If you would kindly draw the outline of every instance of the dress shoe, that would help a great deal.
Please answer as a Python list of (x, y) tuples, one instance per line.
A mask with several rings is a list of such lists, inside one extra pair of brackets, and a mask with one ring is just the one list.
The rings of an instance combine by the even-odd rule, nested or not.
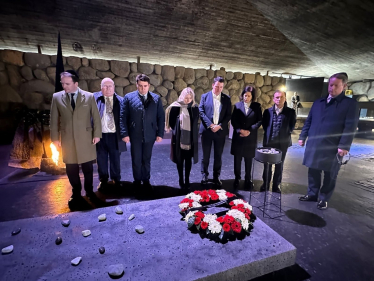
[(252, 181), (250, 180), (246, 180), (245, 183), (244, 190), (248, 191), (253, 190), (254, 186)]
[(88, 199), (89, 197), (90, 202), (94, 204), (96, 208), (97, 207), (99, 208), (102, 207), (106, 207), (107, 205), (107, 203), (99, 198), (97, 197), (95, 193), (90, 193), (92, 194), (87, 194)]
[(320, 200), (317, 205), (317, 208), (321, 210), (324, 210), (328, 208), (328, 205), (326, 201)]
[(217, 187), (221, 187), (222, 185), (222, 183), (219, 177), (215, 177), (214, 179), (213, 177), (213, 182)]
[(317, 202), (317, 198), (309, 195), (305, 195), (301, 197), (299, 197), (300, 202), (301, 201), (308, 201)]
[(185, 181), (184, 186), (185, 188), (189, 188), (190, 187), (190, 183), (189, 178), (186, 178)]
[(88, 202), (80, 195), (78, 196), (73, 196), (69, 199), (68, 203), (69, 209), (73, 211), (74, 210), (84, 210), (92, 208)]
[(183, 179), (179, 179), (179, 184), (180, 188), (184, 188), (185, 186), (184, 181), (183, 183)]
[(202, 185), (206, 185), (208, 182), (208, 176), (204, 174), (203, 174), (201, 182)]
[(281, 193), (281, 190), (279, 186), (277, 185), (273, 185), (272, 188), (272, 192), (279, 193)]
[(235, 178), (233, 185), (234, 190), (235, 189), (238, 189), (240, 181), (240, 179), (239, 178)]
[(100, 182), (97, 188), (97, 192), (98, 191), (102, 193), (107, 193), (109, 189), (108, 182), (104, 181), (106, 182), (102, 181), (104, 182)]

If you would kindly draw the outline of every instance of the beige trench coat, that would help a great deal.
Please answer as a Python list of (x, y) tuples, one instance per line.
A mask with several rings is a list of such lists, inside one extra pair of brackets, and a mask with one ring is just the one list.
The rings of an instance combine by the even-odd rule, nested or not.
[(101, 121), (96, 102), (92, 93), (78, 89), (78, 93), (75, 110), (72, 109), (69, 96), (63, 91), (58, 92), (53, 94), (50, 116), (50, 123), (51, 141), (59, 141), (61, 136), (62, 155), (64, 163), (69, 164), (79, 164), (94, 160), (96, 159), (96, 147), (92, 143), (94, 137), (101, 138), (102, 136)]

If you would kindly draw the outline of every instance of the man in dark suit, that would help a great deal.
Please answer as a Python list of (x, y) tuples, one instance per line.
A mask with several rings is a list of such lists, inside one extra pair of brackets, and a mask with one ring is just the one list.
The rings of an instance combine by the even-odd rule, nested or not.
[(214, 144), (213, 181), (217, 186), (221, 186), (220, 176), (222, 163), (222, 155), (225, 142), (225, 139), (229, 132), (228, 123), (231, 118), (231, 102), (230, 97), (222, 93), (224, 85), (224, 79), (221, 77), (216, 77), (212, 85), (212, 90), (202, 95), (199, 108), (201, 121), (200, 130), (203, 154), (201, 166), (202, 180), (201, 182), (204, 186), (208, 181), (208, 174), (209, 161), (212, 145)]
[(97, 161), (100, 184), (98, 189), (101, 191), (105, 191), (108, 186), (109, 175), (108, 170), (108, 158), (109, 156), (110, 170), (110, 176), (116, 187), (120, 187), (121, 183), (120, 156), (121, 152), (126, 151), (126, 143), (121, 139), (120, 132), (120, 108), (123, 98), (114, 92), (114, 81), (109, 78), (104, 78), (101, 83), (101, 91), (94, 93), (94, 96), (100, 113), (102, 128), (102, 137), (100, 141), (96, 146), (97, 154)]
[(92, 203), (98, 207), (105, 206), (105, 203), (98, 198), (93, 191), (93, 162), (96, 158), (96, 150), (95, 145), (99, 142), (102, 135), (100, 117), (93, 94), (82, 90), (78, 86), (79, 78), (75, 71), (69, 70), (61, 74), (61, 83), (64, 90), (53, 94), (50, 116), (50, 122), (51, 140), (57, 148), (62, 147), (63, 160), (66, 165), (66, 172), (70, 183), (72, 187), (72, 195), (68, 203), (70, 209), (76, 209), (87, 204), (81, 195), (81, 190), (82, 186), (79, 174), (79, 165), (81, 166), (84, 176), (84, 187), (87, 196)]
[[(359, 117), (359, 110), (358, 103), (354, 100), (344, 95), (343, 91), (348, 81), (348, 77), (346, 73), (338, 73), (330, 76), (328, 89), (329, 95), (314, 102), (299, 137), (299, 144), (304, 147), (306, 139), (308, 139), (302, 164), (308, 167), (308, 191), (306, 195), (299, 198), (300, 201), (318, 201), (317, 208), (322, 210), (327, 209), (327, 204), (333, 193), (336, 183), (337, 176), (340, 168), (339, 162), (343, 156), (347, 155), (353, 140), (358, 123)], [(321, 186), (321, 176), (323, 170), (324, 176), (322, 187)]]
[(148, 76), (141, 74), (136, 77), (137, 91), (129, 93), (123, 98), (120, 117), (121, 135), (123, 141), (127, 143), (131, 141), (131, 150), (133, 174), (135, 186), (140, 187), (141, 181), (146, 188), (151, 188), (150, 181), (150, 171), (152, 151), (154, 142), (161, 142), (164, 134), (165, 120), (165, 116), (162, 104), (161, 98), (156, 94), (149, 92), (150, 80)]
[[(287, 153), (288, 147), (292, 145), (291, 135), (296, 123), (296, 114), (294, 110), (285, 106), (286, 96), (285, 92), (277, 90), (274, 94), (273, 98), (274, 104), (271, 108), (265, 110), (263, 114), (262, 125), (264, 130), (263, 145), (265, 147), (269, 147), (278, 149), (282, 151), (282, 162), (275, 165), (275, 169), (273, 177), (272, 192), (280, 192), (280, 186), (282, 179), (283, 167), (285, 158)], [(260, 189), (261, 191), (265, 191), (270, 184), (272, 172), (272, 166), (271, 164), (267, 170), (267, 164), (264, 164), (263, 179), (263, 183)]]

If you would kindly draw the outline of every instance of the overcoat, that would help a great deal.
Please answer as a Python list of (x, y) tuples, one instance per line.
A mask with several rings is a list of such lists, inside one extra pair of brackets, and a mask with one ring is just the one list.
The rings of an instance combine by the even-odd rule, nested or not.
[(299, 140), (307, 140), (303, 162), (304, 165), (310, 168), (327, 171), (331, 170), (333, 164), (337, 161), (336, 156), (338, 148), (348, 150), (350, 149), (358, 123), (359, 113), (358, 103), (354, 100), (341, 93), (327, 105), (327, 97), (321, 98), (314, 102), (300, 134)]
[(61, 136), (62, 155), (64, 164), (79, 164), (94, 160), (96, 159), (96, 147), (92, 143), (94, 137), (100, 138), (102, 137), (101, 128), (101, 121), (99, 113), (93, 94), (82, 90), (78, 88), (78, 94), (76, 102), (75, 111), (71, 106), (69, 96), (64, 90), (53, 94), (50, 117), (50, 123), (51, 141), (59, 141)]
[[(281, 113), (279, 114), (282, 119), (282, 125), (279, 132), (280, 140), (280, 149), (283, 151), (287, 151), (288, 147), (292, 145), (291, 134), (295, 126), (296, 122), (296, 115), (295, 110), (288, 107), (285, 104)], [(263, 114), (262, 125), (264, 130), (263, 145), (265, 147), (267, 147), (270, 141), (272, 131), (273, 115), (275, 108), (275, 104), (273, 106), (265, 110)]]
[[(169, 124), (172, 129), (171, 149), (170, 158), (174, 163), (179, 163), (181, 154), (180, 141), (180, 121), (179, 123), (180, 107), (172, 107), (170, 111)], [(190, 115), (191, 125), (192, 145), (194, 165), (198, 162), (198, 128), (199, 110), (197, 105), (188, 109)]]
[[(257, 133), (258, 129), (261, 125), (262, 120), (262, 116), (261, 105), (256, 102), (251, 102), (247, 115), (245, 112), (245, 106), (243, 101), (242, 101), (235, 104), (234, 109), (232, 113), (231, 120), (231, 124), (234, 128), (231, 147), (231, 154), (233, 155), (245, 157), (255, 157), (255, 150), (257, 147)], [(250, 131), (249, 136), (245, 137), (240, 137), (240, 131), (241, 129)]]
[[(126, 143), (122, 141), (120, 134), (120, 109), (123, 99), (123, 98), (115, 93), (114, 92), (113, 99), (113, 113), (115, 124), (116, 132), (115, 132), (117, 140), (117, 148), (119, 152), (123, 152), (127, 150), (126, 145)], [(98, 108), (100, 116), (101, 119), (102, 117), (104, 112), (105, 104), (105, 98), (102, 93), (101, 91), (99, 92), (95, 92), (94, 95)]]

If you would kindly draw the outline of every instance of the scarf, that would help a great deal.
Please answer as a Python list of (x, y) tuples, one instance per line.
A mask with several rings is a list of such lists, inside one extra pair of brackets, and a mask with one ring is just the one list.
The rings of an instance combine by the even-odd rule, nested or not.
[(174, 107), (179, 107), (180, 109), (179, 121), (180, 123), (180, 145), (181, 149), (186, 150), (190, 150), (191, 148), (191, 123), (190, 116), (187, 108), (191, 108), (192, 102), (186, 105), (183, 101), (179, 102), (175, 101), (166, 109), (165, 113), (166, 117), (165, 126), (166, 129), (170, 129), (169, 121), (171, 108)]

